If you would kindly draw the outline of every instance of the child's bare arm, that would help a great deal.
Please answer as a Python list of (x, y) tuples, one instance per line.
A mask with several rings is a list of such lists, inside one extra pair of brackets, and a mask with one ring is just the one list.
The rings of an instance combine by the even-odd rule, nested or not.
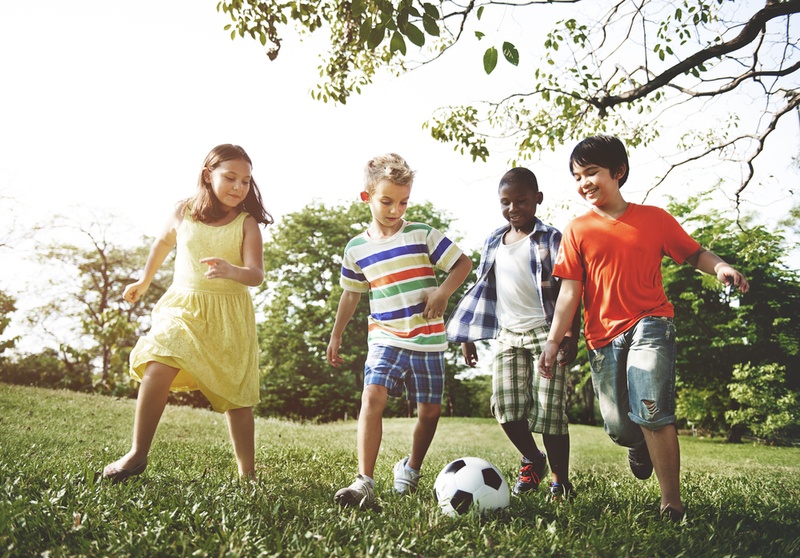
[(426, 306), (423, 312), (423, 316), (427, 319), (433, 319), (443, 316), (446, 309), (449, 298), (458, 288), (462, 284), (469, 274), (472, 268), (472, 261), (463, 253), (453, 266), (445, 279), (440, 286), (426, 297)]
[(343, 363), (343, 359), (339, 355), (339, 349), (341, 346), (342, 335), (347, 324), (352, 317), (356, 309), (362, 293), (344, 290), (341, 296), (333, 329), (326, 353), (327, 360), (333, 367), (338, 367)]
[(580, 331), (581, 317), (580, 305), (579, 305), (575, 312), (573, 320), (569, 330), (565, 335), (559, 346), (559, 353), (561, 356), (558, 363), (561, 367), (571, 364), (577, 356)]
[(697, 252), (686, 259), (687, 263), (699, 270), (705, 273), (716, 276), (719, 281), (727, 285), (731, 284), (740, 290), (740, 292), (745, 293), (749, 290), (749, 282), (742, 274), (712, 252), (701, 247)]
[(148, 289), (153, 278), (160, 267), (175, 245), (177, 236), (177, 229), (182, 219), (182, 206), (175, 209), (168, 219), (162, 231), (153, 244), (144, 268), (143, 275), (139, 280), (125, 287), (123, 295), (123, 299), (131, 303), (137, 302)]
[(567, 331), (575, 326), (575, 315), (579, 307), (584, 284), (580, 281), (564, 279), (558, 297), (552, 325), (546, 342), (542, 349), (538, 365), (540, 374), (546, 378), (553, 378), (552, 370), (561, 343)]
[(245, 220), (243, 227), (242, 256), (244, 266), (236, 266), (221, 258), (213, 257), (202, 258), (199, 262), (208, 264), (209, 268), (204, 274), (208, 279), (225, 278), (233, 280), (248, 286), (259, 286), (264, 280), (263, 244), (261, 232), (255, 219), (249, 216)]

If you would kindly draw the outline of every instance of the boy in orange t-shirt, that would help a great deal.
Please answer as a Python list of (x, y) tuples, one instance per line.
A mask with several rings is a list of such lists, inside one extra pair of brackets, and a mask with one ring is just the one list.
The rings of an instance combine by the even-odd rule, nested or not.
[(747, 279), (715, 254), (703, 248), (687, 234), (672, 216), (660, 208), (626, 202), (619, 191), (630, 173), (625, 146), (617, 137), (595, 136), (584, 140), (575, 147), (570, 158), (570, 168), (577, 183), (579, 195), (591, 205), (591, 210), (567, 224), (553, 274), (563, 279), (548, 339), (540, 355), (539, 370), (544, 377), (551, 377), (559, 345), (582, 298), (585, 310), (584, 327), (594, 385), (607, 433), (615, 443), (629, 448), (629, 464), (635, 476), (641, 479), (649, 478), (655, 468), (661, 492), (661, 514), (679, 521), (685, 514), (680, 495), (680, 455), (675, 420), (675, 379), (676, 349), (673, 321), (674, 311), (664, 292), (661, 274), (661, 259), (667, 255), (678, 263), (686, 262), (745, 293), (750, 288)]

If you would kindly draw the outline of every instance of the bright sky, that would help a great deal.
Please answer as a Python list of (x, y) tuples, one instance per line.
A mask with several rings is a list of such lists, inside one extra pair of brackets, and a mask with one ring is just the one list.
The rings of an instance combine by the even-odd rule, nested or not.
[[(510, 153), (499, 151), (488, 164), (454, 153), (452, 146), (436, 142), (421, 127), (437, 107), (499, 97), (509, 92), (508, 87), (521, 77), (502, 61), (492, 76), (485, 76), (480, 53), (489, 45), (466, 33), (463, 46), (447, 54), (446, 59), (399, 78), (382, 76), (344, 107), (313, 101), (308, 93), (318, 79), (318, 44), (287, 39), (277, 61), (269, 62), (260, 44), (250, 38), (232, 40), (223, 28), (230, 20), (215, 9), (217, 0), (144, 0), (140, 2), (108, 2), (103, 0), (0, 2), (0, 71), (4, 75), (0, 94), (0, 218), (9, 219), (18, 231), (51, 221), (54, 214), (89, 219), (91, 215), (114, 214), (121, 224), (130, 224), (131, 238), (120, 239), (120, 245), (138, 242), (141, 234), (155, 235), (174, 202), (192, 195), (205, 154), (217, 143), (241, 144), (254, 160), (254, 170), (268, 209), (278, 218), (317, 199), (331, 203), (356, 199), (361, 188), (362, 167), (371, 156), (388, 151), (400, 152), (418, 172), (411, 201), (430, 200), (457, 218), (456, 229), (465, 235), (464, 249), (479, 249), (482, 239), (493, 227), (503, 223), (496, 203), (496, 183), (505, 170)], [(530, 164), (545, 194), (545, 210), (559, 202), (569, 208), (553, 215), (551, 223), (562, 228), (571, 214), (583, 212), (565, 165), (571, 145)], [(25, 244), (0, 250), (0, 289), (22, 298), (42, 273), (30, 260)], [(787, 208), (786, 185), (772, 179), (762, 191), (753, 186), (753, 196), (765, 204), (763, 212), (778, 217)], [(778, 150), (772, 171), (778, 177), (787, 176), (796, 184), (797, 174), (786, 170), (798, 142), (797, 123), (785, 130), (784, 151)], [(542, 35), (506, 14), (500, 22), (504, 33), (518, 32), (540, 46)], [(545, 17), (557, 18), (554, 6), (538, 9), (537, 22), (546, 23)], [(637, 201), (637, 190), (626, 186), (630, 201)], [(663, 204), (662, 198), (650, 196), (647, 203)], [(638, 193), (647, 190), (646, 174)]]

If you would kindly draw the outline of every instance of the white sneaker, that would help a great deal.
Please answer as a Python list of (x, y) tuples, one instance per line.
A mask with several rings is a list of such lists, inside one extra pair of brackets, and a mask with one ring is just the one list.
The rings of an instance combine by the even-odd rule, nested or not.
[(417, 487), (418, 482), (422, 475), (419, 471), (414, 471), (407, 467), (409, 458), (407, 457), (400, 460), (394, 467), (394, 491), (399, 494), (403, 494), (413, 492)]
[(360, 474), (356, 474), (356, 479), (350, 486), (337, 491), (334, 497), (335, 502), (343, 506), (367, 507), (372, 505), (375, 500), (373, 483), (366, 477)]

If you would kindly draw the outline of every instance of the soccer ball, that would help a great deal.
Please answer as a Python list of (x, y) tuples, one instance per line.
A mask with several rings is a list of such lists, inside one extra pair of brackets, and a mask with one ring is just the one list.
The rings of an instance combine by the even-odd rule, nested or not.
[(463, 457), (447, 464), (438, 475), (434, 484), (434, 496), (441, 509), (446, 515), (453, 516), (466, 513), (471, 507), (480, 512), (495, 510), (507, 507), (510, 501), (509, 487), (501, 472), (491, 463), (483, 459), (475, 457)]

